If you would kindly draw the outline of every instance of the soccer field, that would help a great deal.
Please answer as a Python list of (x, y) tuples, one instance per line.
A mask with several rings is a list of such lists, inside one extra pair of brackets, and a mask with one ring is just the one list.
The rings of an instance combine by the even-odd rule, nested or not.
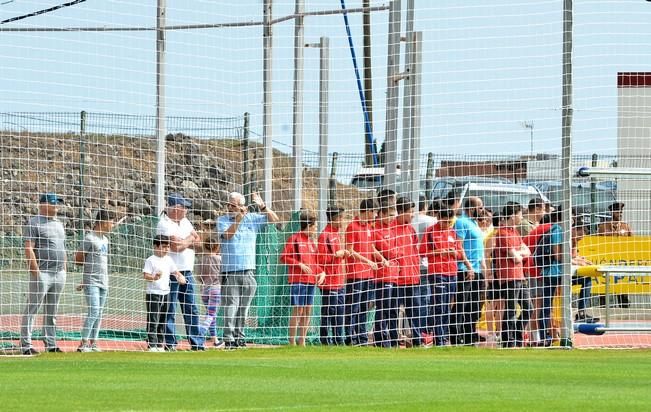
[(225, 410), (497, 410), (647, 410), (651, 399), (651, 353), (647, 351), (498, 351), (467, 349), (412, 351), (378, 351), (370, 349), (279, 348), (230, 352), (214, 351), (202, 353), (77, 353), (47, 354), (32, 358), (0, 358), (1, 409), (9, 411), (26, 410)]

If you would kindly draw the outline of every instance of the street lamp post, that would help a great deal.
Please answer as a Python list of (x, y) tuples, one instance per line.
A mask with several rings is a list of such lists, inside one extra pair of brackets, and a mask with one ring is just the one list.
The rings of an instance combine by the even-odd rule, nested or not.
[(534, 156), (534, 121), (526, 121), (522, 122), (522, 127), (530, 130), (530, 152), (531, 156)]

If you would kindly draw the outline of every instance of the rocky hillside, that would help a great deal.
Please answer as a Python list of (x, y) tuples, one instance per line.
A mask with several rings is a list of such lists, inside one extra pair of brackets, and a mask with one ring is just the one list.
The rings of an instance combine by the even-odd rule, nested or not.
[[(153, 213), (156, 169), (155, 141), (149, 138), (132, 137), (115, 135), (87, 135), (82, 142), (77, 134), (0, 133), (0, 233), (7, 235), (19, 234), (28, 216), (36, 212), (39, 192), (51, 191), (61, 194), (66, 200), (60, 214), (70, 232), (90, 223), (94, 209), (100, 206), (112, 208), (120, 215), (133, 219)], [(189, 218), (196, 222), (217, 216), (225, 210), (224, 204), (230, 191), (242, 191), (245, 183), (242, 139), (203, 140), (180, 134), (166, 136), (166, 192), (177, 191), (195, 202)], [(274, 149), (273, 162), (273, 206), (285, 220), (290, 216), (293, 179), (290, 156)], [(252, 142), (249, 148), (249, 167), (248, 180), (254, 188), (262, 189), (263, 163), (261, 146)], [(305, 168), (302, 194), (305, 207), (316, 210), (317, 205), (317, 170)], [(355, 189), (338, 183), (337, 190), (338, 203), (347, 208), (354, 208), (364, 196)]]

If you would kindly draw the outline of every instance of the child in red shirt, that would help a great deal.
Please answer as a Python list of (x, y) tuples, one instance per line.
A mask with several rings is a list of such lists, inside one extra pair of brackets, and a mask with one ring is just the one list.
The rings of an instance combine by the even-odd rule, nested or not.
[(375, 274), (375, 306), (374, 345), (380, 347), (398, 347), (398, 307), (396, 291), (396, 285), (399, 268), (395, 234), (395, 221), (396, 211), (394, 206), (386, 201), (381, 203), (374, 229), (374, 235), (375, 247), (383, 257)]
[(340, 232), (342, 225), (344, 208), (330, 207), (326, 211), (328, 223), (320, 235), (318, 241), (318, 263), (324, 270), (326, 274), (325, 281), (320, 285), (322, 300), (321, 299), (320, 339), (321, 345), (344, 345), (343, 327), (344, 323), (344, 311), (345, 295), (344, 291), (345, 277), (345, 269), (344, 260), (351, 254), (341, 243)]
[(418, 251), (418, 236), (411, 224), (415, 205), (411, 200), (405, 197), (400, 197), (396, 204), (397, 216), (395, 229), (397, 250), (399, 255), (399, 262), (400, 268), (397, 282), (398, 302), (404, 306), (406, 319), (410, 322), (412, 338), (411, 342), (412, 346), (431, 345), (431, 336), (425, 334), (423, 313), (420, 286), (420, 259)]
[(457, 260), (463, 257), (462, 248), (452, 224), (453, 213), (451, 209), (443, 208), (439, 211), (438, 222), (426, 230), (419, 247), (420, 255), (427, 258), (428, 264), (428, 277), (431, 277), (430, 281), (434, 286), (434, 318), (435, 342), (437, 346), (449, 346), (450, 320), (450, 306), (457, 289)]
[(348, 226), (345, 233), (347, 249), (351, 252), (347, 260), (347, 272), (345, 306), (345, 344), (350, 345), (366, 345), (368, 341), (366, 325), (369, 305), (372, 300), (374, 271), (378, 269), (377, 261), (382, 260), (374, 246), (373, 237), (373, 222), (375, 218), (377, 208), (373, 199), (365, 199), (360, 203), (359, 214)]
[[(279, 258), (288, 268), (288, 280), (291, 287), (290, 295), (292, 311), (289, 322), (289, 345), (295, 345), (304, 346), (308, 329), (315, 290), (315, 286), (323, 284), (326, 274), (318, 263), (318, 255), (316, 245), (312, 239), (316, 232), (316, 219), (312, 213), (302, 210), (299, 217), (300, 231), (289, 237)], [(297, 329), (299, 338), (296, 340)]]
[[(503, 209), (502, 215), (503, 223), (497, 231), (495, 241), (495, 245), (493, 253), (494, 272), (496, 279), (500, 282), (501, 296), (505, 303), (501, 332), (503, 347), (514, 347), (523, 345), (522, 335), (524, 327), (529, 319), (530, 302), (525, 302), (528, 298), (528, 292), (525, 297), (523, 263), (530, 254), (529, 248), (523, 242), (516, 228), (522, 222), (522, 207), (518, 204), (507, 204)], [(519, 320), (516, 309), (518, 303), (522, 308)]]

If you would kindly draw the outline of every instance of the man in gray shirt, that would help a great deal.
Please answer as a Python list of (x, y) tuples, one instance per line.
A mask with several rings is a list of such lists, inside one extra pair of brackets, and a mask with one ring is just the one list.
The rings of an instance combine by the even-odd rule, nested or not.
[(66, 279), (66, 270), (65, 231), (63, 225), (56, 217), (59, 205), (63, 203), (63, 199), (54, 193), (44, 193), (39, 200), (39, 215), (32, 217), (24, 228), (25, 253), (30, 275), (27, 297), (27, 302), (21, 325), (21, 348), (24, 355), (33, 355), (39, 353), (32, 346), (32, 333), (34, 317), (44, 302), (43, 319), (43, 331), (45, 347), (48, 352), (61, 352), (56, 343), (56, 315), (59, 301)]

